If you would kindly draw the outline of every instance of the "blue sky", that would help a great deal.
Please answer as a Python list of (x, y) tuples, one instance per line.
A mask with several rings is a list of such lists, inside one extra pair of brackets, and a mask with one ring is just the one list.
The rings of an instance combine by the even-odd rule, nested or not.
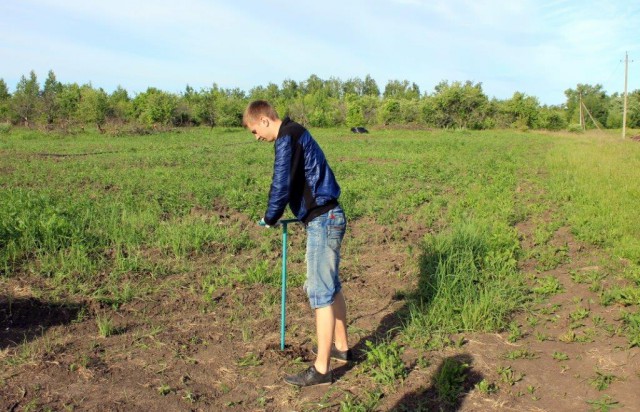
[(485, 94), (504, 100), (517, 91), (536, 97), (544, 104), (559, 104), (565, 101), (564, 90), (575, 87), (578, 83), (601, 84), (608, 93), (622, 92), (624, 83), (624, 55), (627, 50), (630, 57), (629, 90), (640, 89), (640, 2), (633, 0), (510, 0), (375, 0), (369, 1), (329, 0), (310, 2), (286, 0), (263, 1), (168, 0), (4, 0), (0, 5), (0, 75), (13, 91), (20, 77), (34, 70), (42, 84), (51, 68), (61, 82), (87, 83), (111, 91), (120, 85), (134, 94), (152, 86), (171, 92), (182, 92), (187, 84), (197, 89), (210, 87), (214, 82), (223, 87), (238, 87), (244, 90), (271, 82), (281, 85), (284, 79), (303, 81), (313, 73), (324, 79), (335, 77), (342, 79), (372, 75), (382, 90), (389, 79), (408, 80), (418, 84), (422, 92), (431, 93), (441, 80), (482, 82)]

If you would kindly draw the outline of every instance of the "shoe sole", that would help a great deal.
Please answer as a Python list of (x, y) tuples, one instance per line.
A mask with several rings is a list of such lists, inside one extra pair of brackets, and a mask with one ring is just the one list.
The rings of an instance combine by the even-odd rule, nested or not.
[(294, 386), (300, 388), (316, 386), (325, 386), (330, 385), (334, 382), (317, 383), (319, 384), (309, 385), (299, 385), (289, 382), (286, 380), (284, 380), (284, 382), (292, 386)]

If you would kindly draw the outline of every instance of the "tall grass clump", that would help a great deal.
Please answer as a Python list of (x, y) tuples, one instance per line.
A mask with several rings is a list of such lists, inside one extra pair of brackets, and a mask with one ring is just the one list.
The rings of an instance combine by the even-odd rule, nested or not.
[(522, 304), (525, 296), (523, 283), (517, 269), (517, 255), (519, 244), (516, 232), (510, 227), (497, 224), (482, 224), (475, 221), (461, 221), (447, 231), (429, 236), (424, 240), (422, 255), (420, 261), (420, 275), (418, 289), (409, 300), (408, 307), (407, 334), (410, 338), (429, 341), (433, 338), (447, 334), (468, 331), (495, 331), (505, 328), (509, 315)]

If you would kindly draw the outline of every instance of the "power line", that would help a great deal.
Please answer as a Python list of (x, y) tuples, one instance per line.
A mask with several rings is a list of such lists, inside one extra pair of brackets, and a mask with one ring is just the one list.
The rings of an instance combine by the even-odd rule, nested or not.
[(615, 68), (611, 73), (607, 79), (604, 84), (607, 84), (616, 74), (621, 65), (623, 61), (621, 59), (618, 64)]

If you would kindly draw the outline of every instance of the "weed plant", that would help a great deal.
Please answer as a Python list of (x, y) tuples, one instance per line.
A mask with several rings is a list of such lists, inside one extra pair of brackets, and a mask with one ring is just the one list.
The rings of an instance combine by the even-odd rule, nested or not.
[(612, 398), (612, 397), (608, 395), (604, 395), (600, 398), (595, 400), (590, 400), (586, 401), (590, 406), (590, 411), (599, 412), (608, 412), (613, 409), (621, 407), (620, 403)]
[(380, 390), (377, 389), (366, 393), (360, 398), (358, 398), (350, 394), (345, 395), (344, 400), (340, 401), (340, 412), (371, 412), (377, 410), (379, 404), (383, 394)]
[(397, 342), (393, 342), (383, 341), (377, 344), (370, 341), (365, 342), (367, 348), (366, 355), (366, 359), (364, 363), (364, 367), (372, 377), (375, 382), (384, 385), (395, 385), (398, 381), (402, 381), (407, 375), (407, 371), (401, 357), (404, 348), (399, 346)]
[(103, 337), (108, 337), (116, 333), (116, 329), (113, 323), (112, 318), (108, 315), (97, 315), (96, 322), (100, 336)]
[(489, 394), (497, 393), (498, 389), (496, 385), (495, 384), (490, 382), (483, 378), (480, 382), (475, 385), (475, 388), (480, 392), (486, 395), (491, 395)]
[(446, 358), (439, 370), (434, 377), (433, 385), (437, 392), (439, 401), (445, 405), (454, 405), (458, 402), (459, 396), (464, 392), (464, 385), (470, 366), (466, 363), (453, 358)]
[(596, 375), (589, 379), (590, 384), (599, 391), (602, 391), (608, 388), (617, 378), (615, 375), (602, 372), (603, 371), (596, 371)]

